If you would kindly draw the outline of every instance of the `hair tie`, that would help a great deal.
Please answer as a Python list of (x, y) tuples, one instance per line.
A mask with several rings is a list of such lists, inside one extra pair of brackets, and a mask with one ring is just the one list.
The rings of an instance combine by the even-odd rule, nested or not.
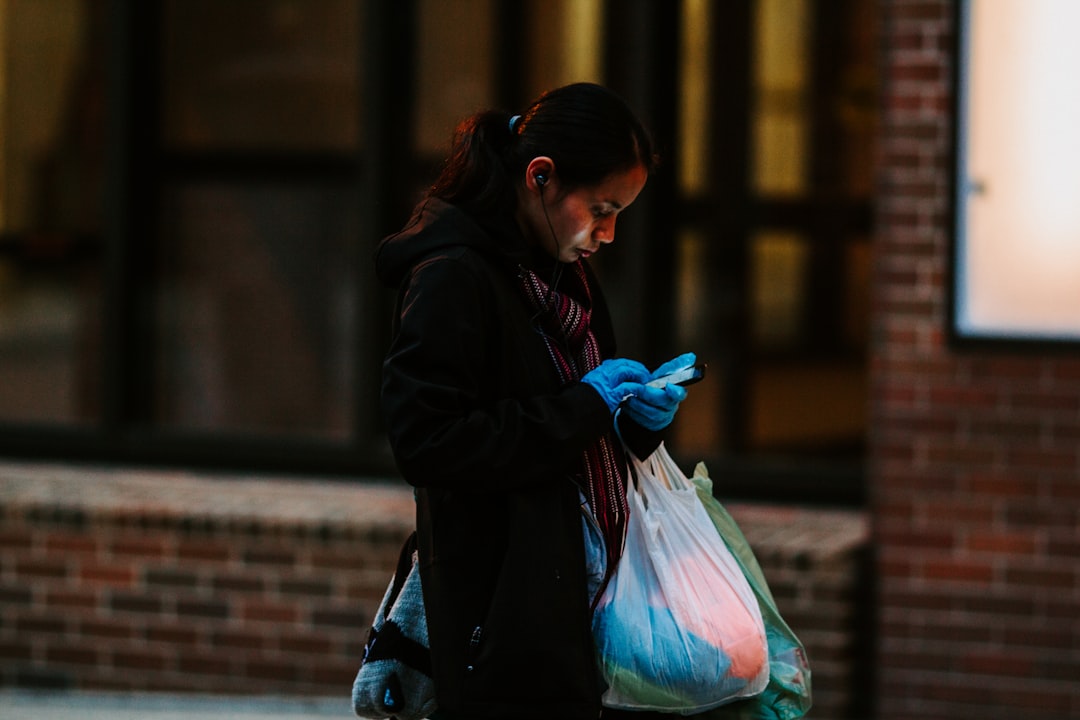
[(515, 115), (510, 118), (508, 125), (509, 130), (511, 134), (516, 134), (516, 126), (520, 120), (522, 116), (520, 115)]

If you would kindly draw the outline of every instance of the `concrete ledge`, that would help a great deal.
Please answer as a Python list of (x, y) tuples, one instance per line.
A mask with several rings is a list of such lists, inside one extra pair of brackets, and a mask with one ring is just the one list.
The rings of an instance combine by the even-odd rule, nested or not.
[[(65, 517), (162, 525), (190, 521), (224, 527), (346, 532), (362, 528), (365, 534), (376, 528), (397, 534), (414, 526), (413, 490), (401, 480), (364, 478), (353, 481), (294, 477), (217, 475), (203, 473), (26, 463), (22, 464), (0, 463), (0, 506)], [(746, 503), (725, 503), (763, 563), (773, 554), (801, 562), (820, 561), (867, 542), (868, 524), (864, 513), (846, 510), (831, 510)]]
[(122, 524), (132, 522), (162, 526), (193, 522), (225, 528), (346, 533), (362, 528), (365, 534), (375, 529), (397, 534), (414, 526), (415, 512), (412, 489), (403, 482), (382, 479), (361, 481), (201, 474), (182, 472), (41, 464), (0, 464), (0, 507), (27, 510), (77, 520), (111, 520)]
[(238, 720), (259, 718), (269, 720), (320, 720), (324, 718), (345, 718), (353, 716), (349, 698), (282, 698), (267, 696), (235, 697), (214, 697), (194, 695), (155, 694), (61, 693), (0, 692), (0, 702), (5, 720), (68, 720), (75, 717), (85, 720)]

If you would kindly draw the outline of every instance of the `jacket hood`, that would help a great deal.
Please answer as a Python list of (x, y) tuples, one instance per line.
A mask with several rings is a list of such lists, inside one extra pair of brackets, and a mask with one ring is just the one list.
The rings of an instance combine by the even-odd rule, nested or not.
[(420, 260), (436, 252), (453, 248), (467, 247), (504, 260), (512, 267), (529, 263), (530, 252), (524, 238), (512, 217), (495, 218), (482, 223), (461, 209), (436, 198), (429, 198), (417, 206), (410, 220), (403, 229), (383, 239), (377, 247), (375, 259), (376, 274), (380, 281), (390, 287), (396, 287)]

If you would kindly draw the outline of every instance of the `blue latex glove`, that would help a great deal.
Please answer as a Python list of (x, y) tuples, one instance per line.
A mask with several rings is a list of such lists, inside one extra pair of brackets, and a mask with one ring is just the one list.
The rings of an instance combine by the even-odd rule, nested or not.
[[(633, 396), (627, 399), (623, 406), (623, 412), (636, 423), (651, 431), (660, 431), (672, 422), (680, 404), (687, 397), (687, 390), (679, 385), (669, 384), (662, 388), (643, 386), (634, 392)], [(672, 366), (669, 372), (685, 366)]]
[(639, 362), (627, 359), (619, 358), (605, 360), (598, 366), (583, 376), (581, 381), (595, 388), (613, 414), (624, 398), (636, 392), (640, 392), (644, 385), (651, 377), (649, 371)]
[(653, 380), (691, 366), (696, 363), (696, 354), (692, 352), (686, 353), (666, 362), (653, 371), (649, 379)]

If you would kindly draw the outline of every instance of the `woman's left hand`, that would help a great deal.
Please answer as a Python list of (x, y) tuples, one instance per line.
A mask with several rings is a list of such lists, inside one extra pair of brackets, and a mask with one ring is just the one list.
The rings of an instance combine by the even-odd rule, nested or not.
[(696, 354), (690, 351), (664, 363), (653, 372), (650, 379), (654, 380), (677, 371), (693, 366), (696, 362)]

